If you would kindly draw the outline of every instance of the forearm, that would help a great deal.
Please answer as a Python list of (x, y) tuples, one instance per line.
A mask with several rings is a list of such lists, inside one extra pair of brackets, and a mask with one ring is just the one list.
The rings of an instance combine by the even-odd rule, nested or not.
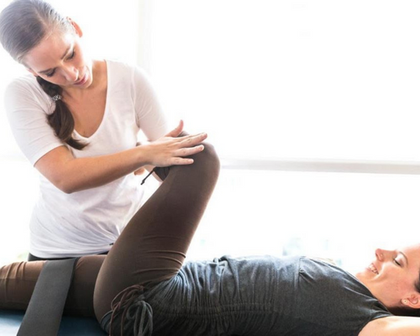
[(49, 181), (64, 192), (69, 193), (97, 187), (106, 184), (133, 172), (144, 166), (154, 166), (165, 167), (173, 165), (184, 165), (193, 164), (193, 159), (189, 157), (205, 149), (201, 142), (208, 136), (204, 133), (194, 135), (174, 138), (168, 137), (164, 137), (156, 141), (130, 149), (109, 155), (81, 158), (75, 158), (65, 145), (54, 149), (39, 159), (35, 166)]
[(104, 185), (131, 173), (145, 164), (141, 149), (135, 148), (113, 154), (95, 157), (79, 158), (62, 158), (60, 162), (54, 161), (54, 168), (46, 166), (37, 167), (43, 174), (43, 170), (49, 172), (47, 178), (59, 189), (67, 193), (71, 193)]

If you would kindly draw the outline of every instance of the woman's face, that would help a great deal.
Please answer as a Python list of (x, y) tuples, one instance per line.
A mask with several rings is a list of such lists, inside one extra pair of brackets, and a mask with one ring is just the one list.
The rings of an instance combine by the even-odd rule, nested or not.
[(76, 88), (83, 89), (89, 87), (92, 83), (93, 79), (92, 72), (92, 62), (86, 59), (80, 43), (80, 38), (82, 34), (80, 29), (76, 24), (72, 22), (76, 29), (76, 33), (71, 32), (65, 33), (58, 31), (54, 32), (43, 40), (35, 47), (28, 52), (23, 59), (23, 62), (31, 73), (41, 77), (47, 81), (60, 86), (64, 89), (71, 88)]
[(373, 295), (389, 308), (396, 307), (405, 306), (417, 309), (420, 309), (420, 293), (416, 292), (415, 283), (419, 280), (420, 272), (420, 245), (414, 245), (398, 250), (386, 250), (378, 249), (374, 252), (376, 257), (368, 267), (361, 272), (357, 273), (356, 277), (371, 291)]

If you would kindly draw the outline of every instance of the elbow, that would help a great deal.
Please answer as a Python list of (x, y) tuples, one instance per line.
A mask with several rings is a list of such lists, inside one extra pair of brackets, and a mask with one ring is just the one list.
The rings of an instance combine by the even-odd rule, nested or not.
[(71, 194), (75, 192), (76, 191), (78, 191), (74, 189), (66, 186), (55, 186), (59, 189), (66, 194)]
[(60, 180), (50, 181), (53, 185), (61, 191), (67, 194), (71, 194), (77, 191), (78, 191), (77, 187), (71, 183), (70, 183), (64, 179)]
[(69, 188), (60, 188), (61, 191), (67, 194), (71, 194), (78, 190), (76, 190)]

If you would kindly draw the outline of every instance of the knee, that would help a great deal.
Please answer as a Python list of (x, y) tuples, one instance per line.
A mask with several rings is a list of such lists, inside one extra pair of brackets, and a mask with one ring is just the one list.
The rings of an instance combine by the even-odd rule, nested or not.
[(206, 159), (210, 165), (212, 165), (214, 169), (220, 170), (220, 162), (219, 157), (215, 148), (212, 144), (206, 142), (204, 143), (205, 149), (204, 147), (203, 153), (206, 157)]
[(220, 160), (215, 147), (211, 144), (205, 141), (204, 146), (204, 150), (194, 156), (194, 165), (200, 166), (200, 170), (204, 173), (205, 172), (212, 175), (216, 178), (218, 177), (220, 170)]
[[(204, 148), (203, 152), (201, 152), (191, 157), (196, 161), (202, 161), (208, 165), (211, 168), (218, 172), (219, 172), (220, 168), (220, 161), (217, 153), (214, 146), (211, 144), (207, 142), (203, 142)], [(187, 132), (183, 131), (180, 135), (180, 136), (184, 136), (189, 134)]]

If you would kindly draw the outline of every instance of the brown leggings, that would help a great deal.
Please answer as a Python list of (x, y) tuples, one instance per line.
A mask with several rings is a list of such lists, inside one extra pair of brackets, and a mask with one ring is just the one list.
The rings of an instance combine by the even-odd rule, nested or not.
[[(83, 316), (96, 316), (99, 321), (111, 308), (111, 302), (117, 294), (126, 288), (136, 284), (151, 286), (174, 276), (182, 265), (187, 251), (196, 229), (200, 221), (217, 180), (220, 166), (218, 158), (212, 146), (206, 143), (204, 151), (194, 155), (194, 164), (157, 169), (156, 173), (164, 180), (162, 184), (130, 221), (107, 255), (82, 256), (76, 264), (76, 270), (65, 308), (67, 314)], [(0, 268), (0, 309), (26, 309), (34, 287), (45, 261), (17, 262)]]

